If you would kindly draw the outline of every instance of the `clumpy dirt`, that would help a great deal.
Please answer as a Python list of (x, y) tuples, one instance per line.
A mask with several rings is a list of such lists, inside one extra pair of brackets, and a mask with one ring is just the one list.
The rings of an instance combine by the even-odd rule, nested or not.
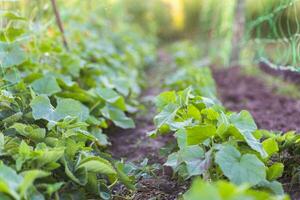
[(174, 141), (175, 143), (175, 139), (172, 135), (158, 136), (158, 138), (153, 139), (147, 136), (148, 131), (154, 130), (153, 118), (155, 114), (155, 110), (153, 102), (155, 96), (161, 92), (160, 86), (164, 79), (165, 72), (162, 70), (167, 69), (163, 66), (172, 64), (169, 55), (162, 51), (159, 51), (158, 66), (150, 68), (146, 73), (146, 78), (148, 83), (148, 87), (140, 97), (140, 101), (144, 103), (145, 109), (139, 112), (134, 118), (136, 128), (127, 130), (116, 128), (109, 130), (109, 137), (111, 144), (112, 144), (108, 150), (114, 158), (119, 159), (124, 158), (126, 162), (141, 163), (146, 157), (149, 161), (148, 164), (160, 164), (160, 169), (155, 171), (155, 175), (149, 178), (142, 178), (136, 182), (136, 186), (137, 190), (131, 193), (124, 187), (117, 187), (114, 192), (120, 197), (116, 197), (113, 199), (120, 200), (127, 199), (120, 196), (130, 196), (130, 199), (137, 200), (174, 200), (188, 189), (188, 182), (184, 183), (180, 182), (173, 177), (173, 173), (171, 169), (167, 167), (161, 167), (166, 160), (166, 157), (160, 155), (160, 150), (168, 143)]
[(281, 96), (274, 93), (275, 87), (267, 88), (262, 81), (256, 78), (242, 74), (239, 67), (233, 67), (231, 68), (214, 70), (213, 74), (216, 81), (219, 95), (225, 107), (233, 111), (248, 110), (253, 116), (259, 128), (276, 131), (281, 131), (285, 132), (291, 130), (295, 130), (300, 133), (300, 100), (290, 98), (286, 96)]

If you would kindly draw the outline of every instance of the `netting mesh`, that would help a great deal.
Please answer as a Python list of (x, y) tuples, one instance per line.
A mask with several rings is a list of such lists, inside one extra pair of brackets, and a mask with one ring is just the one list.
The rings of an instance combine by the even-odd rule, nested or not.
[[(264, 1), (258, 1), (255, 9), (256, 12), (248, 13), (246, 27), (246, 41), (251, 43), (256, 53), (255, 58), (256, 60), (266, 62), (272, 67), (283, 69), (287, 69), (296, 71), (300, 71), (300, 20), (300, 0), (266, 0)], [(251, 6), (249, 11), (251, 12)]]

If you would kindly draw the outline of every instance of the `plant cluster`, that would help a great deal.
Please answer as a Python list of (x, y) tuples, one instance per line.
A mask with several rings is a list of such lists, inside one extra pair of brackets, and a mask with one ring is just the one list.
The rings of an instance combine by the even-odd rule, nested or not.
[[(128, 114), (136, 111), (139, 105), (135, 98), (140, 94), (143, 83), (141, 69), (154, 59), (155, 44), (151, 38), (147, 38), (126, 22), (121, 22), (115, 27), (106, 26), (109, 21), (91, 16), (87, 25), (81, 27), (79, 18), (69, 13), (68, 30), (69, 50), (65, 50), (61, 44), (60, 33), (52, 26), (41, 29), (32, 29), (38, 26), (38, 22), (28, 20), (15, 13), (9, 12), (3, 15), (7, 21), (7, 25), (1, 33), (0, 52), (1, 68), (2, 72), (0, 82), (0, 154), (1, 158), (0, 169), (0, 199), (79, 199), (96, 198), (111, 199), (110, 189), (117, 181), (121, 181), (130, 188), (134, 187), (129, 178), (125, 174), (121, 163), (115, 163), (110, 156), (102, 149), (110, 143), (102, 130), (113, 125), (123, 128), (133, 128), (135, 124)], [(114, 29), (120, 30), (115, 33)]]
[[(211, 184), (201, 181), (199, 181), (193, 185), (190, 191), (186, 194), (185, 199), (191, 199), (195, 198), (199, 195), (205, 197), (212, 197), (206, 199), (233, 199), (240, 195), (249, 195), (258, 199), (272, 199), (270, 195), (278, 195), (273, 199), (285, 199), (282, 185), (278, 180), (283, 174), (286, 161), (282, 159), (287, 152), (291, 150), (296, 153), (300, 137), (293, 132), (282, 134), (258, 129), (254, 119), (248, 111), (244, 110), (238, 113), (229, 111), (221, 105), (214, 93), (207, 94), (205, 88), (214, 88), (214, 82), (208, 68), (204, 67), (197, 68), (194, 64), (195, 62), (188, 57), (182, 56), (178, 65), (183, 67), (182, 71), (186, 72), (191, 71), (190, 76), (184, 76), (188, 81), (182, 81), (180, 77), (167, 86), (177, 89), (181, 89), (188, 84), (193, 85), (181, 91), (167, 91), (162, 93), (156, 97), (155, 102), (158, 113), (154, 118), (155, 130), (148, 134), (153, 137), (159, 134), (164, 134), (173, 133), (177, 141), (177, 145), (169, 155), (167, 160), (164, 165), (172, 167), (174, 172), (184, 179), (201, 176), (203, 180), (208, 182), (222, 180), (228, 180), (232, 183), (220, 182)], [(196, 73), (197, 70), (205, 71), (208, 73)], [(232, 188), (228, 192), (223, 194), (226, 188)], [(231, 184), (246, 186), (244, 187), (238, 187)], [(253, 192), (255, 191), (265, 191), (263, 192)], [(174, 55), (178, 54), (177, 50)], [(207, 192), (202, 192), (207, 189)]]

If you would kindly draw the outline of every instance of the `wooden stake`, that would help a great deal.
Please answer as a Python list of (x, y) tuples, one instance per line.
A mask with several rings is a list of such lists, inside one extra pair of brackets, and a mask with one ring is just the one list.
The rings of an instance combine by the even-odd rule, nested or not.
[(68, 49), (69, 51), (69, 47), (66, 39), (63, 25), (61, 19), (60, 14), (57, 7), (56, 0), (51, 0), (53, 10), (56, 18), (56, 22), (59, 29), (61, 33), (63, 44), (67, 51)]
[(230, 65), (235, 65), (239, 64), (240, 54), (242, 47), (242, 42), (244, 33), (245, 25), (245, 0), (236, 0), (235, 17), (234, 16), (233, 28), (232, 47), (231, 55), (230, 60)]

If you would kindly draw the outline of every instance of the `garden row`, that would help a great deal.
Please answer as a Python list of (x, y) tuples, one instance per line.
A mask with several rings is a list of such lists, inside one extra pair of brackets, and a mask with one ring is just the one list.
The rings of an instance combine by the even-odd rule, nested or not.
[(61, 44), (61, 34), (52, 23), (49, 27), (40, 25), (38, 21), (29, 21), (13, 12), (9, 12), (3, 15), (6, 21), (6, 28), (1, 32), (0, 53), (1, 66), (0, 93), (0, 199), (6, 200), (13, 199), (34, 199), (38, 200), (47, 199), (81, 199), (96, 198), (107, 199), (111, 198), (110, 190), (116, 182), (121, 181), (130, 188), (134, 187), (131, 181), (123, 171), (122, 164), (114, 161), (103, 149), (110, 143), (104, 130), (111, 126), (117, 126), (123, 128), (133, 128), (136, 124), (127, 114), (136, 112), (139, 105), (137, 98), (140, 94), (143, 83), (142, 68), (155, 60), (155, 42), (152, 37), (144, 35), (134, 26), (122, 21), (115, 23), (91, 14), (86, 18), (75, 12), (63, 14), (68, 18), (66, 37), (68, 41), (68, 50)]
[(179, 70), (170, 76), (165, 83), (166, 87), (174, 90), (161, 93), (156, 99), (155, 102), (158, 113), (154, 118), (156, 129), (148, 133), (152, 137), (172, 133), (177, 141), (177, 146), (170, 152), (165, 165), (170, 166), (180, 179), (187, 180), (191, 178), (196, 179), (189, 190), (183, 198), (189, 200), (208, 199), (217, 200), (222, 199), (226, 200), (231, 199), (290, 199), (284, 193), (280, 177), (293, 177), (292, 171), (299, 166), (296, 162), (288, 162), (289, 155), (297, 155), (299, 147), (299, 136), (294, 132), (280, 133), (258, 129), (254, 119), (248, 111), (232, 112), (223, 107), (218, 98), (214, 82), (209, 68), (198, 61), (197, 48), (188, 43), (180, 43), (172, 47), (172, 52)]

